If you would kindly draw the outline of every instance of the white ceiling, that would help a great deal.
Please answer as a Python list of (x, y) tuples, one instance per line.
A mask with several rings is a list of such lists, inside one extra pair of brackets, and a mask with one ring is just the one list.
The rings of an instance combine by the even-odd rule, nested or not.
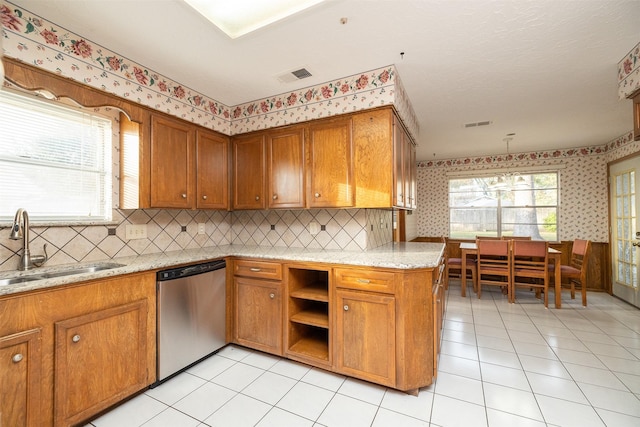
[[(632, 129), (632, 101), (617, 99), (617, 64), (640, 40), (640, 2), (636, 0), (516, 0), (508, 1), (470, 0), (331, 0), (233, 41), (180, 0), (11, 0), (18, 5), (50, 21), (225, 104), (231, 106), (395, 64), (419, 120), (418, 160), (426, 160), (506, 153), (505, 135), (517, 133), (510, 145), (510, 153), (604, 144)], [(275, 76), (304, 67), (314, 76), (295, 83), (281, 83)], [(491, 126), (465, 129), (463, 123), (491, 120)], [(345, 26), (339, 22), (344, 16), (349, 20)]]

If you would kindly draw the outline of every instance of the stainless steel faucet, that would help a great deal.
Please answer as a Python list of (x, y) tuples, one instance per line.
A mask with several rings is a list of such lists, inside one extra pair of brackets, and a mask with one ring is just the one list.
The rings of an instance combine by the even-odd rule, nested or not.
[(13, 223), (10, 235), (10, 239), (15, 240), (23, 239), (23, 253), (17, 270), (27, 270), (41, 266), (49, 259), (46, 251), (46, 243), (44, 246), (44, 255), (37, 255), (31, 256), (29, 248), (29, 219), (27, 211), (21, 208), (17, 210)]

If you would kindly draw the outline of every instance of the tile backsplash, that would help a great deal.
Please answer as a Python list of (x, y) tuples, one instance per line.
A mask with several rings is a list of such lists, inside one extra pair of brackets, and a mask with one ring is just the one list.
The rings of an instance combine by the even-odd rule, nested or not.
[[(159, 210), (113, 210), (113, 225), (56, 226), (42, 227), (35, 225), (31, 227), (30, 240), (31, 254), (38, 255), (43, 253), (43, 246), (47, 243), (48, 266), (80, 262), (89, 262), (133, 255), (159, 253), (167, 251), (235, 244), (321, 249), (363, 250), (376, 247), (392, 241), (392, 211), (379, 209), (332, 209), (269, 211), (202, 211), (157, 209)], [(9, 240), (9, 227), (0, 228), (0, 271), (16, 270), (21, 253), (22, 241)], [(146, 224), (147, 237), (140, 239), (126, 239), (126, 226), (131, 224)], [(309, 231), (309, 225), (312, 221), (318, 225), (318, 233), (313, 235)], [(199, 224), (204, 224), (204, 234), (198, 234)]]

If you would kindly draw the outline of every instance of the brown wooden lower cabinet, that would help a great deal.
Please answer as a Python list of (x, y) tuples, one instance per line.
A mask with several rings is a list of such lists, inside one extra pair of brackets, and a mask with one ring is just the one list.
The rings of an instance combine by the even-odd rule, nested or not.
[(155, 273), (139, 273), (26, 293), (8, 295), (0, 298), (0, 403), (0, 426), (69, 426), (81, 424), (112, 405), (141, 390), (155, 381), (156, 373), (155, 343), (156, 327)]
[[(437, 267), (411, 270), (372, 268), (307, 262), (281, 263), (268, 263), (282, 266), (282, 295), (284, 314), (279, 325), (272, 325), (279, 315), (260, 310), (265, 299), (259, 290), (247, 288), (251, 286), (263, 286), (267, 289), (268, 285), (236, 276), (234, 280), (235, 343), (276, 354), (275, 348), (264, 344), (275, 339), (275, 335), (282, 334), (283, 352), (284, 357), (324, 369), (412, 393), (432, 383), (435, 372), (443, 310), (441, 285), (438, 280), (441, 270)], [(259, 260), (229, 260), (237, 274), (244, 275), (263, 274), (267, 271), (281, 271), (267, 265), (258, 266)], [(271, 324), (270, 328), (255, 324), (256, 313), (265, 313), (267, 319), (262, 322)], [(271, 275), (274, 280), (280, 278), (279, 274)]]
[(234, 320), (233, 331), (234, 341), (242, 345), (266, 352), (278, 355), (283, 355), (283, 311), (282, 280), (282, 263), (259, 260), (237, 259), (230, 263), (234, 274), (233, 281)]
[(41, 338), (41, 328), (37, 328), (5, 336), (0, 338), (0, 426), (12, 426), (21, 427), (40, 426), (43, 418), (41, 401), (40, 397), (41, 383), (42, 350), (40, 346)]
[(395, 312), (395, 297), (373, 293), (337, 289), (336, 294), (336, 321), (335, 325), (336, 343), (336, 369), (345, 374), (386, 386), (395, 387), (396, 383)]
[(55, 397), (54, 408), (56, 425), (74, 425), (103, 410), (147, 386), (147, 300), (143, 299), (138, 301), (113, 307), (55, 323), (55, 378), (54, 383)]
[(281, 282), (273, 282), (265, 280), (259, 280), (240, 277), (235, 277), (234, 284), (237, 310), (235, 319), (236, 341), (240, 344), (277, 355), (282, 355), (282, 301)]

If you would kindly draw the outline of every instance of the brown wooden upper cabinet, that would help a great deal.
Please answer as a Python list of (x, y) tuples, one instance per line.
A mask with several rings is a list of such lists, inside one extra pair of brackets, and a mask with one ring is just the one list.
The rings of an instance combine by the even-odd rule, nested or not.
[(233, 209), (265, 209), (265, 151), (264, 144), (265, 138), (264, 133), (251, 133), (253, 134), (234, 137), (232, 141), (233, 151)]
[(150, 169), (150, 207), (155, 208), (206, 209), (228, 209), (228, 137), (196, 126), (182, 120), (152, 114), (151, 120)]
[(304, 127), (299, 125), (267, 132), (266, 139), (267, 154), (268, 208), (305, 208), (305, 177), (304, 170), (305, 150)]
[(353, 114), (356, 173), (356, 206), (363, 208), (398, 207), (408, 209), (414, 209), (417, 203), (416, 194), (416, 173), (415, 146), (402, 124), (390, 107), (386, 107)]
[(178, 208), (187, 209), (194, 205), (195, 195), (189, 191), (193, 186), (193, 171), (195, 155), (195, 131), (187, 122), (156, 115), (152, 115), (151, 122), (151, 144), (150, 195), (152, 208)]
[(320, 121), (316, 123), (312, 121), (309, 127), (309, 139), (308, 188), (307, 195), (308, 207), (313, 208), (338, 207), (351, 207), (355, 205), (354, 166), (352, 128), (352, 121), (351, 117)]
[(228, 169), (229, 159), (228, 150), (229, 144), (229, 139), (222, 135), (209, 131), (198, 129), (196, 133), (196, 162), (197, 166), (196, 205), (196, 209), (220, 209), (224, 210), (229, 208), (229, 167)]

